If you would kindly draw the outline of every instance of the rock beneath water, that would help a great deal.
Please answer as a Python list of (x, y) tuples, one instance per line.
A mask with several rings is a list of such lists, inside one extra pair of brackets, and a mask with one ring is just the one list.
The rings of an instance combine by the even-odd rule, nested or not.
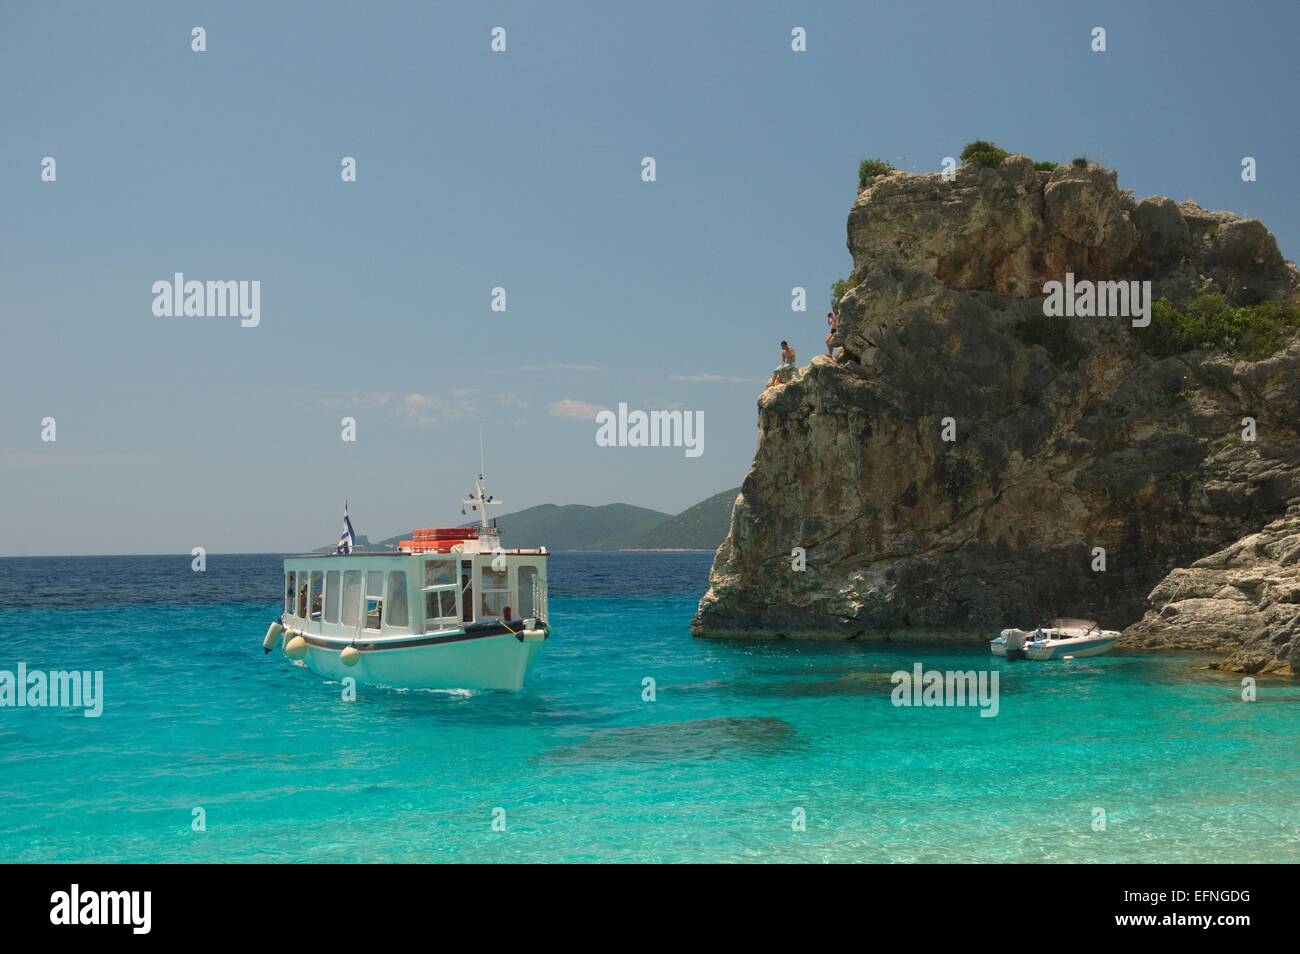
[(554, 749), (546, 756), (549, 760), (563, 762), (624, 761), (678, 761), (726, 757), (742, 751), (751, 754), (774, 754), (785, 750), (795, 737), (794, 727), (784, 720), (773, 717), (719, 717), (671, 724), (611, 728), (599, 730), (582, 742)]
[(1124, 632), (1119, 645), (1154, 648), (1171, 646), (1232, 653), (1218, 668), (1241, 672), (1300, 675), (1300, 506), (1292, 506), (1286, 515), (1221, 550), (1167, 575), (1148, 596), (1154, 608)]
[[(1151, 280), (1154, 296), (1183, 300), (1197, 290), (1220, 292), (1236, 303), (1300, 300), (1298, 275), (1261, 223), (1156, 196), (1136, 203), (1111, 172), (1094, 164), (1038, 172), (1024, 156), (1009, 156), (996, 170), (962, 166), (953, 180), (901, 172), (877, 177), (860, 193), (847, 221), (854, 266), (834, 343), (844, 350), (835, 360), (822, 356), (758, 398), (759, 442), (691, 630), (704, 637), (985, 641), (1002, 626), (1032, 626), (1053, 615), (1092, 616), (1117, 630), (1143, 617), (1149, 592), (1167, 574), (1235, 542), (1281, 515), (1300, 487), (1300, 342), (1253, 363), (1210, 351), (1155, 358), (1127, 318), (1047, 318), (1043, 312), (1043, 285), (1073, 271), (1076, 281)], [(1255, 418), (1258, 440), (1241, 440), (1242, 418)], [(1094, 572), (1097, 548), (1105, 549), (1105, 572)], [(793, 568), (796, 547), (805, 553), (806, 570)]]

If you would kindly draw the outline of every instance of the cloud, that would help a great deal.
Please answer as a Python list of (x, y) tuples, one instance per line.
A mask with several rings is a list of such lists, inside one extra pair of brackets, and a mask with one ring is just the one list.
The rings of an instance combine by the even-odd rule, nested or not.
[(575, 371), (598, 373), (604, 373), (606, 369), (599, 367), (587, 365), (563, 364), (545, 364), (541, 365), (525, 365), (520, 367), (520, 370), (552, 370)]
[(677, 381), (703, 383), (755, 383), (754, 379), (739, 377), (732, 377), (709, 373), (701, 373), (692, 375), (672, 374), (671, 379)]
[(497, 395), (498, 403), (502, 406), (517, 409), (526, 409), (531, 406), (531, 402), (528, 397), (512, 392), (507, 392)]
[(328, 396), (320, 400), (320, 406), (335, 409), (354, 409), (358, 407), (365, 409), (372, 409), (384, 407), (392, 401), (395, 395), (390, 391), (374, 392), (355, 392), (345, 396)]
[(438, 394), (409, 393), (401, 396), (389, 391), (355, 392), (345, 397), (330, 397), (321, 401), (322, 406), (351, 411), (390, 408), (393, 414), (416, 426), (429, 427), (442, 422), (473, 416), (479, 412), (472, 398), (481, 393), (479, 388), (453, 388)]
[(464, 400), (448, 401), (440, 396), (411, 393), (401, 399), (401, 409), (410, 423), (423, 427), (431, 426), (444, 420), (466, 417), (474, 414), (477, 410), (472, 403)]
[(598, 411), (605, 410), (601, 406), (573, 399), (563, 399), (547, 405), (547, 410), (550, 415), (556, 417), (593, 422)]

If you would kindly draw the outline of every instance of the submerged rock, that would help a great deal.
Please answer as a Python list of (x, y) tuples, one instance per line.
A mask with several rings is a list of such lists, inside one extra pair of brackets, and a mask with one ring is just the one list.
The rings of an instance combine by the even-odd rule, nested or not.
[(548, 753), (548, 760), (565, 762), (616, 761), (679, 761), (722, 757), (741, 751), (748, 753), (776, 753), (786, 749), (795, 736), (794, 726), (776, 717), (720, 717), (678, 723), (601, 729), (580, 743), (555, 749)]
[[(1151, 281), (1153, 297), (1183, 301), (1197, 291), (1219, 292), (1236, 304), (1300, 300), (1300, 279), (1262, 223), (1157, 196), (1137, 203), (1108, 170), (1094, 164), (1038, 172), (1024, 156), (1008, 156), (996, 170), (962, 166), (953, 180), (901, 172), (877, 177), (861, 190), (847, 222), (854, 266), (834, 343), (842, 349), (835, 360), (822, 356), (758, 398), (759, 442), (691, 630), (703, 637), (985, 640), (1002, 625), (1031, 626), (1052, 615), (1087, 615), (1116, 630), (1143, 617), (1149, 592), (1164, 576), (1263, 528), (1300, 492), (1300, 341), (1259, 362), (1203, 351), (1156, 358), (1127, 317), (1045, 318), (1042, 286), (1069, 273), (1090, 281)], [(1255, 418), (1257, 441), (1241, 440), (1242, 418)], [(794, 548), (805, 550), (806, 570), (791, 567)], [(1106, 570), (1095, 573), (1096, 548), (1104, 548)], [(1195, 642), (1172, 634), (1170, 646)], [(949, 422), (956, 440), (943, 440)]]

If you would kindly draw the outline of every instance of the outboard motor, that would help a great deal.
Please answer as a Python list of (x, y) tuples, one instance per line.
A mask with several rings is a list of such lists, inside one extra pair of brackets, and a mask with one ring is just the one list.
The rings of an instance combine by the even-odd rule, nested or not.
[(1011, 628), (1000, 631), (1005, 644), (1007, 659), (1017, 659), (1024, 657), (1024, 649), (1026, 642), (1026, 633), (1018, 629)]

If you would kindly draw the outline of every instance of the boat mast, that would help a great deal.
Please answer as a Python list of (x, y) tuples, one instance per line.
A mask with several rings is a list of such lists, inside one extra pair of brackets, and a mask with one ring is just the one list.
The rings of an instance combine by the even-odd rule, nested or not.
[(479, 426), (480, 446), (480, 472), (476, 481), (474, 493), (466, 502), (478, 507), (480, 513), (481, 527), (483, 531), (492, 531), (488, 519), (487, 509), (488, 505), (499, 506), (504, 502), (495, 499), (485, 493), (485, 462), (482, 426), (481, 421)]

